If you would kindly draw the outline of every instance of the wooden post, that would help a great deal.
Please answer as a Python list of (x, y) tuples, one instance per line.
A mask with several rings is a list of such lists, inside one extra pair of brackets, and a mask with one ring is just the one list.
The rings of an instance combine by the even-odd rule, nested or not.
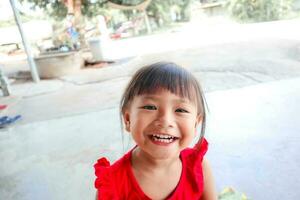
[(10, 2), (14, 15), (16, 24), (17, 24), (22, 40), (22, 42), (24, 46), (27, 56), (27, 59), (31, 70), (31, 74), (34, 82), (38, 83), (40, 80), (37, 70), (32, 54), (30, 46), (28, 43), (24, 33), (23, 30), (21, 22), (19, 18), (19, 14), (17, 9), (16, 9), (14, 0), (10, 0)]
[(6, 76), (5, 77), (2, 71), (0, 66), (0, 87), (3, 93), (3, 96), (9, 96), (11, 93), (10, 89), (9, 82)]
[(74, 13), (74, 5), (73, 0), (67, 0), (65, 1), (64, 2), (66, 7), (67, 5), (68, 12), (69, 13), (67, 14)]
[(145, 22), (146, 24), (148, 34), (152, 33), (152, 31), (149, 20), (146, 10), (143, 10)]

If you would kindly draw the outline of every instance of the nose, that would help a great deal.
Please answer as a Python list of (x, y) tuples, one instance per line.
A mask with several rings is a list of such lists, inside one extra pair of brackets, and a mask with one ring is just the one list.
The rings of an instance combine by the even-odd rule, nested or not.
[(173, 127), (174, 123), (174, 116), (172, 112), (173, 111), (167, 110), (158, 110), (157, 115), (155, 122), (156, 125), (161, 128), (166, 128)]

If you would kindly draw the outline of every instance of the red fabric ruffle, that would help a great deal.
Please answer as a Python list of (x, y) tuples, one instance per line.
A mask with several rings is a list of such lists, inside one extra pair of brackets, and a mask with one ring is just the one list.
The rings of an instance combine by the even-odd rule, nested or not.
[[(143, 192), (139, 187), (131, 171), (130, 157), (131, 157), (132, 150), (126, 154), (112, 165), (110, 165), (110, 162), (104, 157), (98, 160), (96, 164), (94, 165), (96, 178), (95, 182), (95, 186), (98, 191), (98, 200), (102, 200), (133, 199), (149, 199)], [(208, 149), (208, 142), (204, 139), (192, 148), (187, 148), (183, 150), (180, 154), (181, 159), (183, 164), (183, 170), (181, 179), (176, 189), (172, 195), (168, 198), (169, 200), (188, 199), (199, 199), (203, 192), (204, 186), (203, 176), (202, 165), (203, 158), (206, 153)]]
[(204, 137), (201, 142), (196, 144), (193, 149), (187, 149), (183, 152), (182, 156), (185, 156), (186, 163), (187, 169), (187, 177), (194, 191), (201, 192), (203, 191), (203, 184), (204, 186), (203, 180), (202, 161), (204, 156), (206, 153), (208, 149), (208, 143), (207, 141)]
[(95, 183), (95, 187), (98, 191), (98, 200), (107, 200), (116, 199), (113, 184), (111, 181), (110, 170), (109, 171), (110, 163), (107, 159), (103, 157), (104, 158), (99, 159), (95, 165), (94, 164), (96, 178)]

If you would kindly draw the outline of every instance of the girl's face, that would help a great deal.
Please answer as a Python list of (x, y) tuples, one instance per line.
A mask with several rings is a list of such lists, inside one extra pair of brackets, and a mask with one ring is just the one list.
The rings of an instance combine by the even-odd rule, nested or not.
[(202, 120), (201, 116), (197, 116), (197, 106), (187, 98), (183, 98), (174, 94), (169, 91), (161, 88), (159, 91), (153, 94), (147, 94), (135, 96), (130, 105), (123, 114), (126, 130), (131, 133), (133, 138), (141, 151), (154, 158), (162, 159), (163, 158), (170, 158), (175, 156), (179, 156), (180, 151), (188, 146), (196, 135), (196, 127)]

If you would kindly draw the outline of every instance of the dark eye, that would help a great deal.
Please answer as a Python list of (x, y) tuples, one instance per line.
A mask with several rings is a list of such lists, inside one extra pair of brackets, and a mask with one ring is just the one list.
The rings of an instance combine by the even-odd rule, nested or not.
[(145, 105), (147, 106), (143, 106), (142, 108), (148, 110), (156, 110), (156, 107), (151, 105)]
[(178, 109), (177, 108), (175, 112), (186, 113), (190, 113), (186, 110), (181, 108)]

